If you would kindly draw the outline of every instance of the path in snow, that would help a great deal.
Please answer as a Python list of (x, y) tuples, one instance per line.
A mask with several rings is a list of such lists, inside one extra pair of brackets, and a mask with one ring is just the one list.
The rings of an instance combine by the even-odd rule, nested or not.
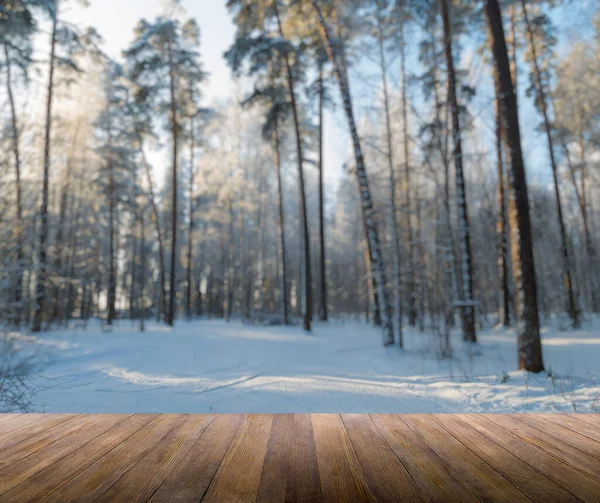
[(85, 330), (72, 329), (42, 335), (38, 342), (52, 353), (52, 362), (35, 382), (39, 389), (34, 399), (36, 411), (96, 413), (119, 412), (237, 413), (270, 412), (485, 412), (566, 411), (591, 412), (600, 410), (600, 331), (590, 329), (569, 333), (545, 333), (543, 342), (546, 367), (557, 376), (551, 380), (546, 374), (526, 377), (524, 373), (516, 371), (516, 342), (513, 332), (500, 330), (481, 333), (479, 354), (471, 355), (458, 336), (455, 341), (456, 355), (453, 361), (438, 361), (432, 350), (435, 342), (430, 335), (409, 331), (406, 336), (406, 352), (394, 347), (382, 348), (380, 332), (368, 326), (354, 323), (315, 324), (314, 335), (306, 335), (297, 327), (261, 327), (204, 320), (187, 323), (179, 322), (174, 330), (153, 323), (141, 334), (127, 321), (108, 332), (93, 324)]

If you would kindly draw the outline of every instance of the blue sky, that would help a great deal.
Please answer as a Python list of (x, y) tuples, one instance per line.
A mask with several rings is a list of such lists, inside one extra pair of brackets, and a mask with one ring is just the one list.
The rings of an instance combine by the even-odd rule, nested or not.
[[(222, 56), (233, 40), (235, 29), (225, 6), (225, 0), (181, 0), (189, 15), (197, 20), (201, 28), (202, 36), (201, 51), (206, 70), (211, 74), (205, 87), (205, 102), (211, 105), (232, 95), (233, 83), (230, 71)], [(67, 16), (81, 25), (93, 25), (105, 39), (104, 49), (116, 59), (132, 39), (134, 25), (142, 17), (152, 19), (161, 13), (163, 1), (159, 0), (90, 0), (89, 8), (71, 7)], [(521, 122), (524, 146), (530, 181), (545, 183), (550, 181), (550, 172), (547, 166), (547, 151), (544, 137), (533, 131), (540, 122), (539, 116), (530, 104), (524, 103), (524, 93), (527, 77), (524, 68), (520, 77), (520, 86), (522, 109)], [(561, 8), (555, 10), (553, 18), (557, 26), (560, 43), (558, 49), (559, 55), (564, 55), (571, 43), (592, 36), (592, 15), (599, 10), (595, 0), (576, 0)], [(350, 152), (345, 120), (339, 108), (336, 113), (328, 112), (325, 119), (325, 156), (327, 179), (330, 189), (334, 188), (341, 173), (341, 167)], [(361, 76), (352, 83), (356, 109), (359, 114), (372, 106), (380, 85), (379, 74), (373, 65), (365, 64), (354, 71)], [(478, 87), (478, 97), (472, 105), (472, 112), (481, 113), (482, 122), (489, 125), (485, 134), (489, 141), (493, 136), (493, 107), (485, 105), (493, 95), (488, 75), (481, 75), (482, 71), (487, 73), (487, 67), (479, 65), (479, 75), (475, 75), (475, 82)], [(168, 161), (156, 158), (154, 162), (158, 172), (157, 180), (163, 179), (160, 175)], [(467, 45), (464, 52), (466, 59), (472, 57), (473, 66), (477, 66), (478, 58)], [(417, 42), (410, 47), (409, 58), (416, 62)], [(417, 104), (420, 91), (414, 86), (409, 92)], [(390, 82), (392, 86), (397, 82), (396, 69), (390, 69)]]

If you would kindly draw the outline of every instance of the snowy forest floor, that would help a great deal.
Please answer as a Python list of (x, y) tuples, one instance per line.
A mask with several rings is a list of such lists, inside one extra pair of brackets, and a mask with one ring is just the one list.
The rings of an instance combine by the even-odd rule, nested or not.
[(515, 370), (517, 363), (516, 337), (513, 331), (499, 328), (481, 331), (476, 349), (461, 342), (459, 332), (453, 334), (454, 358), (442, 361), (436, 357), (436, 339), (431, 335), (410, 329), (405, 332), (405, 350), (382, 346), (380, 331), (365, 324), (339, 321), (315, 324), (313, 335), (305, 335), (299, 327), (262, 327), (213, 320), (179, 321), (174, 329), (148, 322), (146, 332), (140, 333), (132, 323), (124, 321), (108, 332), (98, 322), (40, 335), (12, 334), (20, 341), (36, 348), (49, 361), (32, 380), (34, 392), (32, 411), (55, 413), (122, 413), (163, 412), (167, 413), (384, 412), (396, 413), (491, 412), (600, 412), (600, 320), (577, 331), (561, 331), (554, 327), (543, 330), (543, 350), (547, 373), (531, 375)]

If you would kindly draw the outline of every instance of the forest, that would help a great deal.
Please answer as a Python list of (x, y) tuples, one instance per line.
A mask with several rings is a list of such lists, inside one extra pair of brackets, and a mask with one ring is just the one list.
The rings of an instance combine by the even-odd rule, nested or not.
[[(194, 320), (222, 320), (260, 326), (295, 326), (307, 333), (331, 320), (355, 320), (378, 327), (383, 345), (402, 347), (409, 331), (433, 337), (437, 358), (452, 359), (457, 348), (451, 334), (459, 334), (463, 344), (477, 347), (481, 331), (501, 326), (516, 333), (513, 368), (540, 374), (544, 369), (542, 326), (552, 320), (573, 333), (589, 326), (600, 309), (599, 231), (596, 223), (600, 216), (600, 7), (595, 2), (556, 0), (226, 0), (235, 36), (222, 56), (233, 76), (233, 93), (228, 99), (207, 102), (203, 90), (212, 77), (203, 57), (213, 49), (202, 39), (203, 25), (177, 0), (163, 2), (158, 17), (140, 18), (117, 58), (106, 53), (101, 32), (72, 20), (72, 11), (86, 7), (86, 0), (0, 0), (0, 323), (8, 356), (19, 350), (13, 333), (32, 335), (101, 323), (105, 330), (126, 320), (142, 333), (150, 323), (171, 327)], [(576, 37), (560, 29), (569, 11), (581, 16)], [(19, 380), (19, 366), (5, 365), (2, 378)], [(336, 166), (329, 162), (328, 149), (340, 152)]]

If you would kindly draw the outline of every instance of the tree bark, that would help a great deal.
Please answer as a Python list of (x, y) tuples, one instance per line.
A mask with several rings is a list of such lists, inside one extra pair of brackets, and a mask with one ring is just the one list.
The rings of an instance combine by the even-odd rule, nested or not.
[[(310, 333), (313, 313), (312, 284), (311, 259), (310, 250), (310, 238), (308, 228), (308, 222), (305, 185), (303, 169), (303, 150), (299, 117), (294, 86), (294, 82), (291, 65), (287, 53), (284, 55), (287, 77), (287, 81), (290, 97), (296, 140), (298, 170), (299, 176), (299, 189), (300, 195), (302, 228), (304, 245), (304, 277), (305, 309), (303, 321), (304, 330)], [(285, 39), (279, 15), (276, 10), (277, 22), (280, 36)]]
[(171, 119), (172, 145), (172, 160), (173, 164), (172, 179), (172, 206), (171, 223), (172, 227), (171, 252), (170, 286), (169, 293), (169, 308), (167, 318), (167, 324), (173, 327), (175, 316), (176, 278), (176, 272), (177, 232), (177, 186), (178, 164), (178, 132), (176, 103), (174, 66), (173, 62), (171, 42), (169, 41), (168, 46), (170, 99)]
[(415, 248), (413, 240), (412, 215), (411, 190), (410, 177), (410, 155), (408, 125), (408, 106), (406, 88), (406, 62), (404, 32), (403, 24), (400, 28), (400, 48), (401, 80), (402, 92), (401, 90), (402, 108), (403, 132), (404, 164), (405, 213), (407, 236), (407, 241), (409, 252), (409, 262), (407, 270), (408, 312), (408, 320), (410, 326), (415, 326), (417, 316), (414, 273), (415, 267)]
[(10, 109), (11, 117), (12, 141), (12, 150), (14, 158), (16, 183), (16, 215), (17, 219), (15, 233), (16, 245), (17, 265), (18, 269), (16, 273), (14, 299), (17, 306), (17, 313), (14, 320), (18, 323), (21, 321), (22, 311), (20, 304), (22, 300), (23, 289), (22, 286), (23, 262), (23, 233), (24, 235), (22, 212), (21, 160), (20, 153), (20, 134), (12, 85), (11, 63), (10, 56), (7, 44), (5, 42), (4, 47), (4, 51), (6, 62), (6, 86)]
[(319, 66), (319, 82), (318, 86), (319, 106), (319, 130), (318, 134), (319, 154), (318, 166), (319, 174), (319, 227), (320, 249), (320, 298), (319, 317), (321, 321), (328, 321), (327, 299), (326, 258), (325, 236), (324, 195), (324, 163), (323, 146), (324, 94), (323, 67), (322, 62)]
[(504, 137), (510, 157), (510, 165), (509, 176), (511, 180), (513, 203), (510, 208), (509, 221), (512, 237), (511, 241), (513, 268), (516, 274), (515, 281), (518, 297), (517, 303), (519, 316), (518, 338), (519, 368), (536, 373), (544, 370), (540, 337), (536, 282), (532, 240), (528, 192), (521, 146), (519, 121), (515, 93), (512, 81), (510, 65), (500, 10), (498, 0), (485, 0), (485, 10), (500, 93)]
[[(399, 346), (403, 348), (402, 317), (402, 297), (400, 262), (400, 242), (398, 232), (398, 227), (396, 201), (396, 186), (397, 182), (395, 177), (392, 142), (393, 142), (391, 124), (389, 96), (387, 78), (387, 69), (384, 45), (384, 37), (382, 24), (382, 20), (378, 14), (378, 35), (379, 61), (382, 74), (383, 93), (386, 130), (386, 140), (389, 182), (390, 190), (390, 230), (392, 242), (394, 269), (395, 318), (396, 328), (396, 332)], [(411, 319), (411, 312), (415, 312), (414, 305), (414, 295), (411, 289), (412, 285), (409, 282), (408, 289), (409, 298), (413, 300), (409, 302), (409, 322)], [(406, 194), (408, 202), (411, 199), (407, 189)], [(409, 272), (409, 278), (413, 277), (412, 272)], [(413, 232), (409, 230), (409, 237)], [(408, 227), (410, 230), (410, 222), (408, 222)], [(412, 244), (409, 244), (409, 248), (412, 248)], [(410, 217), (407, 212), (408, 221)], [(411, 236), (408, 241), (412, 241)]]
[(370, 259), (377, 285), (382, 321), (382, 327), (384, 334), (384, 345), (394, 344), (394, 334), (392, 318), (392, 309), (387, 288), (387, 282), (386, 271), (380, 245), (379, 233), (377, 228), (363, 153), (352, 107), (352, 101), (346, 67), (343, 54), (337, 54), (334, 43), (331, 38), (327, 24), (317, 0), (312, 0), (312, 5), (318, 17), (321, 34), (329, 59), (333, 65), (338, 82), (345, 112), (350, 130), (356, 163), (356, 171), (360, 193), (363, 219), (366, 232)]
[(548, 116), (546, 95), (537, 58), (537, 51), (532, 27), (530, 23), (525, 0), (521, 0), (522, 8), (528, 34), (530, 46), (532, 53), (535, 77), (538, 89), (540, 106), (542, 114), (547, 141), (553, 177), (555, 198), (557, 209), (557, 214), (561, 243), (564, 288), (567, 295), (567, 312), (572, 322), (573, 328), (578, 328), (580, 325), (580, 312), (576, 302), (575, 295), (573, 288), (570, 258), (561, 201), (559, 180), (558, 179), (558, 167), (555, 159), (552, 135), (552, 130)]
[(287, 297), (287, 279), (286, 256), (285, 234), (284, 223), (284, 216), (283, 195), (281, 169), (280, 142), (278, 127), (273, 130), (273, 144), (277, 179), (278, 201), (278, 228), (280, 253), (279, 264), (280, 292), (281, 313), (283, 316), (283, 321), (286, 326), (289, 322), (288, 306)]
[(469, 222), (463, 166), (462, 143), (461, 137), (460, 114), (456, 86), (456, 76), (454, 66), (454, 60), (452, 52), (452, 35), (448, 0), (441, 0), (442, 14), (444, 29), (444, 41), (448, 75), (448, 98), (451, 109), (454, 148), (453, 153), (455, 166), (457, 206), (461, 253), (461, 265), (463, 297), (463, 337), (466, 342), (477, 342), (475, 324), (473, 290), (473, 273)]
[(501, 288), (502, 302), (502, 320), (503, 326), (510, 327), (510, 299), (508, 261), (507, 218), (507, 209), (505, 187), (505, 181), (503, 151), (503, 139), (500, 90), (497, 85), (499, 81), (496, 77), (496, 141), (497, 163), (497, 174), (498, 178), (497, 187), (497, 200), (498, 208), (496, 226), (496, 230), (498, 242), (498, 271)]
[(50, 168), (52, 115), (53, 92), (54, 80), (56, 40), (58, 19), (55, 12), (52, 22), (51, 41), (46, 107), (46, 116), (44, 146), (43, 177), (42, 200), (40, 212), (41, 220), (39, 242), (39, 270), (36, 291), (36, 299), (37, 305), (32, 328), (33, 332), (41, 332), (46, 300), (47, 266), (47, 260), (48, 220), (49, 173)]
[(186, 316), (190, 320), (192, 311), (192, 266), (194, 217), (193, 190), (195, 171), (194, 163), (195, 159), (194, 129), (193, 116), (190, 120), (190, 169), (189, 192), (189, 212), (188, 235), (187, 262), (186, 280), (187, 286)]

